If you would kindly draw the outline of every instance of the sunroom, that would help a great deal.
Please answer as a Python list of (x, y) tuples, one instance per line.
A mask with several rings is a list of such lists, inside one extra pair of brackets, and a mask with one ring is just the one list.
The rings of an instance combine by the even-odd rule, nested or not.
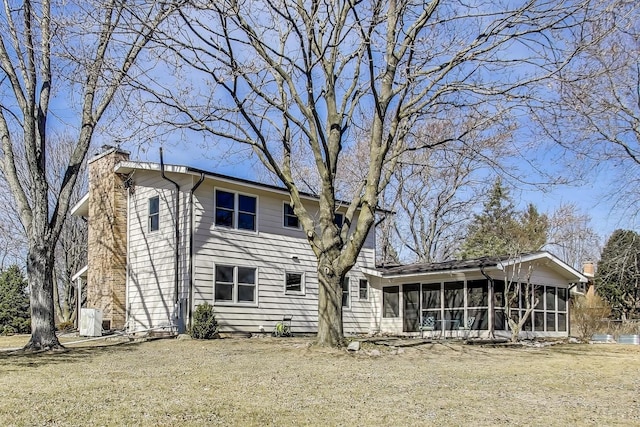
[(481, 338), (511, 336), (506, 316), (518, 321), (531, 307), (531, 313), (523, 324), (521, 331), (521, 337), (567, 337), (569, 332), (569, 290), (576, 284), (587, 281), (586, 277), (547, 251), (511, 257), (491, 257), (469, 260), (387, 267), (368, 270), (371, 286), (380, 296), (379, 311), (375, 322), (378, 332), (395, 335), (422, 336), (426, 333), (431, 337), (438, 338), (474, 337)]

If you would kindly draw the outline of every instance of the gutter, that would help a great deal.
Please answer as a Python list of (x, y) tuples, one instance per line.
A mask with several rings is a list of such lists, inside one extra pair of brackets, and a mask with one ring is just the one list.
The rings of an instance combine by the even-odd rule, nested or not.
[(189, 225), (190, 229), (189, 238), (189, 285), (188, 308), (188, 326), (191, 327), (193, 314), (193, 290), (194, 286), (193, 265), (194, 251), (193, 247), (194, 235), (194, 210), (193, 199), (194, 193), (204, 180), (206, 175), (201, 171), (199, 180), (196, 183), (190, 190), (189, 195)]
[(179, 184), (166, 176), (165, 174), (163, 158), (163, 150), (161, 146), (159, 151), (160, 155), (160, 163), (161, 175), (163, 179), (173, 184), (176, 190), (175, 207), (175, 236), (174, 259), (174, 275), (175, 309), (174, 307), (175, 312), (174, 317), (179, 318), (178, 308), (179, 310), (179, 276), (178, 272), (179, 262), (179, 244), (180, 240), (179, 221), (180, 217), (179, 215), (180, 211), (179, 206), (180, 188)]

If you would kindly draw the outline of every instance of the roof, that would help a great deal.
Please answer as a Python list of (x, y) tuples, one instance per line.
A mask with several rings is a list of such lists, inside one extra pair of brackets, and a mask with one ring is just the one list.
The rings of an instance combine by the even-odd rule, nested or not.
[[(168, 173), (177, 173), (198, 176), (202, 175), (223, 182), (239, 184), (256, 189), (263, 190), (288, 196), (289, 192), (286, 188), (278, 186), (226, 175), (182, 165), (164, 164), (164, 170)], [(158, 172), (162, 171), (160, 163), (131, 161), (126, 160), (118, 163), (115, 168), (115, 172), (123, 174), (127, 174), (137, 170), (145, 170)], [(88, 195), (85, 195), (71, 210), (71, 215), (82, 216), (88, 216)], [(298, 192), (303, 199), (318, 201), (320, 196), (311, 193), (303, 192)], [(349, 206), (349, 202), (341, 200), (335, 200), (340, 204)], [(375, 210), (385, 213), (391, 213), (389, 210), (378, 208)]]
[(515, 256), (508, 256), (482, 257), (474, 259), (464, 260), (452, 260), (436, 263), (419, 263), (396, 266), (397, 265), (386, 267), (382, 266), (375, 269), (367, 269), (366, 273), (370, 275), (385, 278), (409, 278), (415, 276), (433, 275), (452, 272), (461, 273), (477, 271), (481, 271), (487, 269), (502, 270), (506, 267), (522, 263), (541, 262), (557, 272), (562, 276), (575, 282), (588, 282), (588, 278), (564, 262), (554, 255), (546, 251), (538, 251), (540, 252), (526, 253)]

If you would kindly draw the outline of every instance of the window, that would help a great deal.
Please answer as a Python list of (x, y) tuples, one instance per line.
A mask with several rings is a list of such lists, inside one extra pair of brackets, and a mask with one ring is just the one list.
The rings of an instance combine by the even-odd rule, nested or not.
[(334, 213), (334, 224), (339, 228), (341, 228), (342, 227), (344, 222), (344, 218), (343, 214), (339, 213), (335, 212), (337, 213)]
[(383, 287), (383, 317), (388, 318), (392, 318), (399, 317), (399, 286), (392, 286), (388, 287)]
[(235, 198), (233, 193), (217, 190), (215, 200), (216, 205), (215, 216), (215, 224), (218, 226), (222, 226), (232, 228), (234, 227), (234, 214)]
[(257, 268), (221, 265), (216, 265), (215, 271), (214, 297), (216, 302), (243, 303), (256, 303), (257, 272)]
[(159, 230), (159, 196), (155, 196), (150, 198), (149, 197), (148, 210), (149, 208), (148, 225), (148, 231), (151, 232)]
[(342, 282), (342, 307), (346, 308), (350, 307), (350, 289), (349, 277), (344, 277), (343, 281)]
[(215, 190), (215, 225), (224, 227), (255, 231), (256, 227), (257, 198), (253, 196), (238, 194), (221, 190)]
[(368, 298), (368, 281), (364, 279), (360, 279), (359, 282), (359, 299), (362, 300), (367, 300)]
[(300, 229), (299, 218), (295, 215), (293, 207), (288, 203), (284, 203), (284, 227), (295, 228)]
[(285, 277), (285, 294), (304, 294), (304, 277), (303, 273), (294, 273), (286, 272)]

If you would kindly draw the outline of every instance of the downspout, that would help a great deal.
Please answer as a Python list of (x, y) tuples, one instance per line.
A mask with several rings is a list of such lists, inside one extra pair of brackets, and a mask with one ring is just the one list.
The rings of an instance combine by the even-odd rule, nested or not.
[(194, 217), (193, 213), (194, 209), (193, 200), (194, 193), (204, 180), (206, 175), (201, 171), (200, 177), (196, 184), (191, 188), (189, 196), (189, 210), (190, 208), (189, 217), (190, 230), (189, 241), (189, 279), (188, 314), (188, 326), (192, 326), (193, 308), (192, 309), (193, 302), (193, 289), (194, 287), (193, 266), (194, 248), (193, 250), (194, 232)]
[(174, 181), (166, 176), (165, 174), (163, 158), (163, 150), (161, 146), (159, 151), (160, 155), (160, 159), (161, 175), (163, 179), (173, 184), (176, 190), (175, 207), (175, 236), (174, 259), (174, 282), (175, 304), (174, 308), (175, 312), (174, 317), (179, 318), (178, 310), (179, 308), (179, 276), (178, 272), (179, 262), (179, 244), (180, 240), (179, 221), (179, 204), (180, 186)]

